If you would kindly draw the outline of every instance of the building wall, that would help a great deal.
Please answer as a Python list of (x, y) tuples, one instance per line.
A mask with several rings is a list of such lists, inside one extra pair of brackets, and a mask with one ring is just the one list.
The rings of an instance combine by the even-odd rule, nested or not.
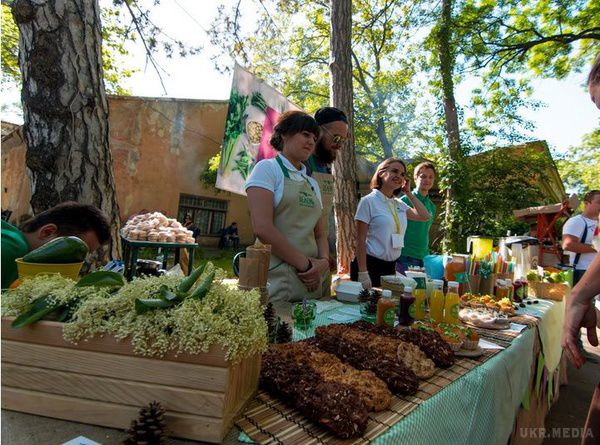
[[(219, 152), (224, 130), (228, 101), (213, 101), (161, 98), (109, 96), (110, 145), (113, 156), (113, 167), (118, 202), (122, 221), (141, 211), (160, 211), (171, 217), (177, 217), (180, 193), (228, 201), (226, 220), (226, 225), (233, 221), (238, 223), (241, 244), (250, 244), (254, 241), (246, 197), (204, 186), (199, 178), (209, 159)], [(13, 210), (12, 220), (31, 212), (29, 205), (30, 195), (29, 183), (25, 178), (25, 149), (20, 129), (3, 138), (2, 153), (2, 207)], [(205, 245), (218, 245), (219, 237), (209, 236), (198, 240)]]

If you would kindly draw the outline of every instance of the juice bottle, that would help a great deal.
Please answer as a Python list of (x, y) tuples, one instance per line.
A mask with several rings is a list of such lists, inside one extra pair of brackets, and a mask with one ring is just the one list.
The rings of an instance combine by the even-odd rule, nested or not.
[(398, 307), (398, 314), (397, 312), (399, 323), (400, 325), (407, 326), (411, 325), (414, 320), (414, 306), (415, 298), (412, 293), (412, 287), (406, 286), (400, 300)]
[(433, 292), (430, 298), (430, 308), (429, 315), (432, 321), (439, 323), (443, 321), (444, 300), (443, 285), (443, 280), (433, 280), (434, 288)]
[(506, 279), (505, 282), (508, 292), (508, 298), (512, 301), (513, 301), (514, 287), (511, 279)]
[(392, 300), (391, 296), (392, 296), (391, 290), (385, 288), (382, 292), (382, 297), (378, 300), (377, 307), (377, 314), (376, 325), (382, 325), (386, 324), (393, 327), (395, 320), (395, 313), (396, 303)]
[(414, 289), (413, 294), (415, 299), (414, 303), (414, 314), (413, 318), (416, 320), (422, 320), (425, 318), (426, 298), (426, 282), (425, 284), (426, 276), (420, 277), (420, 276), (414, 278), (417, 284), (416, 288)]
[(457, 324), (460, 322), (459, 317), (459, 301), (460, 303), (459, 294), (459, 283), (451, 280), (448, 284), (448, 291), (446, 295), (444, 309), (444, 322), (450, 324)]

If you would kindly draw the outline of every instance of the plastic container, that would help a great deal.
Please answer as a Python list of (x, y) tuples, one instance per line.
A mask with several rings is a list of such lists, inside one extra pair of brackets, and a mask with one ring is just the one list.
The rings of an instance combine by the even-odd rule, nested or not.
[(493, 238), (478, 236), (471, 236), (467, 238), (467, 252), (471, 251), (472, 246), (472, 252), (475, 259), (481, 259), (492, 252), (493, 248)]
[(423, 259), (426, 275), (433, 279), (442, 279), (444, 275), (444, 255), (426, 255)]
[(21, 281), (25, 278), (30, 278), (42, 274), (59, 274), (67, 278), (77, 281), (83, 264), (83, 262), (61, 264), (39, 263), (31, 263), (22, 261), (22, 257), (15, 260), (17, 267), (18, 275)]
[(359, 295), (363, 288), (361, 282), (347, 281), (340, 281), (335, 289), (336, 299), (340, 301), (352, 303), (359, 303)]
[(392, 298), (392, 293), (390, 289), (386, 289), (382, 291), (382, 296), (379, 300), (377, 304), (377, 314), (376, 325), (382, 325), (386, 324), (392, 327), (394, 326), (396, 314), (395, 315), (396, 304)]

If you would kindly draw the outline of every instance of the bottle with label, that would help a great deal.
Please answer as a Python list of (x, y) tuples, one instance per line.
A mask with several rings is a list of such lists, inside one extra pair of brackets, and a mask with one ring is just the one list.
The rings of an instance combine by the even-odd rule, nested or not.
[(439, 323), (443, 321), (444, 301), (443, 284), (443, 280), (433, 280), (434, 289), (430, 298), (430, 305), (429, 315), (432, 321)]
[(459, 283), (451, 280), (448, 284), (448, 291), (445, 298), (444, 311), (444, 322), (450, 324), (457, 324), (460, 322), (459, 317), (460, 300), (459, 295)]
[(413, 277), (417, 284), (416, 287), (413, 291), (414, 298), (415, 298), (413, 311), (414, 311), (413, 319), (417, 320), (421, 320), (425, 319), (426, 299), (426, 278), (424, 274), (421, 276)]
[(384, 289), (382, 292), (382, 297), (378, 300), (377, 307), (377, 314), (376, 325), (382, 325), (386, 324), (393, 327), (394, 325), (396, 314), (395, 315), (396, 304), (392, 298), (392, 292), (388, 289)]
[(398, 316), (399, 324), (405, 326), (410, 326), (414, 320), (414, 314), (415, 310), (414, 306), (415, 298), (412, 293), (412, 289), (410, 286), (406, 286), (400, 300), (398, 307)]

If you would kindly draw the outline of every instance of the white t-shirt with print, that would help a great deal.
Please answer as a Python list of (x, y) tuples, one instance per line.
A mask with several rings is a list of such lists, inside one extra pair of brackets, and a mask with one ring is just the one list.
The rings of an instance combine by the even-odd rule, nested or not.
[[(251, 187), (259, 187), (273, 192), (273, 206), (276, 207), (281, 201), (283, 197), (284, 185), (284, 175), (280, 166), (275, 158), (261, 160), (257, 163), (252, 170), (246, 182), (245, 187), (246, 192)], [(322, 202), (320, 190), (318, 183), (315, 179), (307, 175), (306, 167), (302, 165), (300, 170), (294, 167), (290, 161), (282, 155), (278, 155), (288, 172), (291, 180), (300, 182), (308, 180), (314, 190), (322, 209)]]
[[(587, 235), (584, 244), (591, 245), (593, 240), (594, 232), (598, 224), (598, 221), (587, 218), (580, 214), (570, 218), (566, 221), (563, 227), (562, 234), (567, 235), (575, 236), (581, 241), (584, 230), (587, 224)], [(581, 270), (586, 270), (589, 266), (597, 253), (582, 253), (576, 266), (576, 269)], [(569, 255), (570, 263), (572, 266), (575, 259), (576, 253), (567, 251)]]
[[(359, 202), (354, 219), (368, 224), (368, 229), (366, 243), (366, 251), (368, 255), (387, 261), (395, 261), (401, 254), (407, 223), (407, 216), (406, 212), (410, 207), (403, 202), (396, 198), (387, 198), (380, 190), (375, 189), (370, 194), (363, 197)], [(401, 245), (396, 248), (393, 247), (392, 240), (392, 236), (396, 231), (396, 227), (395, 220), (390, 211), (390, 207), (396, 210), (400, 224), (400, 233)]]

